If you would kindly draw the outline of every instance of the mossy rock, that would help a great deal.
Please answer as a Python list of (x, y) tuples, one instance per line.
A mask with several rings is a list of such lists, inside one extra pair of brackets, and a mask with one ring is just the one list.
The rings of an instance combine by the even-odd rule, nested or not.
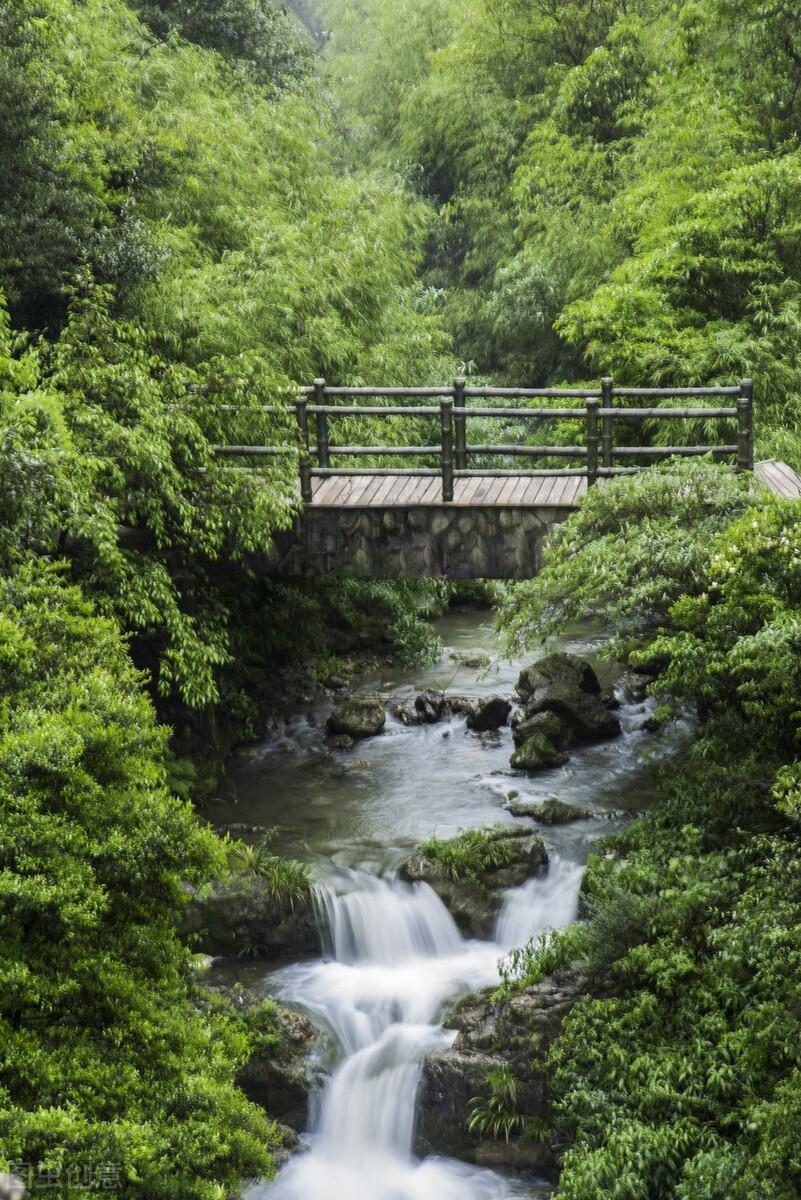
[(565, 722), (576, 740), (584, 742), (600, 741), (618, 736), (621, 732), (620, 722), (603, 702), (599, 680), (590, 664), (577, 656), (560, 652), (548, 656), (524, 669), (518, 678), (517, 691), (525, 703), (525, 720), (545, 712), (554, 713)]
[(517, 714), (517, 718), (513, 722), (513, 738), (516, 746), (521, 746), (532, 737), (543, 735), (549, 739), (557, 750), (566, 750), (569, 746), (572, 739), (569, 727), (564, 720), (555, 713), (548, 711), (543, 711), (530, 716), (523, 714)]
[(546, 825), (560, 825), (591, 818), (593, 813), (555, 798), (550, 798), (539, 804), (531, 804), (511, 803), (506, 805), (507, 809), (514, 817), (527, 817)]
[(337, 706), (329, 717), (327, 723), (327, 731), (333, 735), (347, 735), (354, 739), (358, 739), (377, 735), (383, 731), (386, 721), (386, 715), (383, 697), (375, 693), (362, 693), (350, 697)]
[(183, 921), (184, 936), (195, 936), (198, 950), (209, 954), (232, 958), (248, 957), (280, 960), (312, 957), (321, 953), (321, 940), (314, 913), (311, 890), (304, 897), (290, 901), (276, 897), (267, 880), (256, 875), (240, 874), (214, 884), (206, 896), (195, 892), (186, 908)]
[(399, 876), (409, 882), (425, 882), (438, 894), (463, 933), (470, 937), (485, 938), (491, 937), (505, 890), (520, 885), (547, 866), (548, 855), (541, 838), (532, 835), (525, 829), (503, 826), (479, 830), (468, 830), (454, 838), (442, 841), (434, 839), (424, 845), (400, 867)]
[(512, 706), (510, 701), (502, 697), (494, 696), (478, 701), (474, 711), (467, 715), (467, 727), (475, 732), (488, 732), (500, 729), (508, 723)]
[(543, 734), (535, 734), (516, 749), (511, 758), (511, 766), (515, 769), (530, 772), (554, 768), (564, 765), (568, 760), (568, 756), (563, 752), (557, 749), (549, 737)]

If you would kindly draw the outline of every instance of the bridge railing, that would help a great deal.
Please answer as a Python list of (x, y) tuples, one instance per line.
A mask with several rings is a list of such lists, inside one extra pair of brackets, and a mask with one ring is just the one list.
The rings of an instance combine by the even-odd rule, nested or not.
[[(589, 486), (602, 478), (637, 472), (650, 463), (667, 457), (708, 455), (731, 459), (739, 470), (753, 470), (753, 382), (748, 378), (733, 386), (655, 388), (616, 387), (607, 376), (597, 389), (544, 389), (469, 387), (461, 377), (448, 386), (427, 388), (330, 386), (322, 378), (303, 390), (294, 407), (300, 438), (299, 468), (302, 499), (308, 503), (313, 497), (313, 479), (337, 476), (392, 475), (441, 476), (443, 501), (453, 501), (456, 478), (515, 475), (585, 477)], [(354, 445), (331, 442), (332, 423), (344, 417), (381, 418), (438, 418), (438, 435), (430, 444)], [(688, 445), (647, 445), (619, 444), (615, 439), (616, 423), (673, 420), (732, 421), (731, 441)], [(477, 418), (524, 422), (575, 421), (583, 427), (583, 439), (575, 444), (534, 445), (523, 442), (478, 443), (469, 441), (469, 422)], [(578, 466), (536, 468), (522, 471), (515, 466), (471, 467), (477, 456), (510, 459), (577, 459)], [(332, 466), (332, 459), (395, 457), (437, 459), (438, 467)], [(229, 445), (215, 447), (217, 454), (244, 457), (298, 453), (291, 447)], [(667, 407), (660, 402), (673, 399), (705, 402)], [(498, 405), (498, 400), (530, 402), (523, 406)], [(563, 406), (534, 406), (535, 401), (564, 402)], [(708, 402), (718, 397), (730, 403), (714, 407)], [(386, 404), (364, 403), (368, 400), (406, 401)], [(292, 410), (272, 408), (258, 411), (276, 413)]]

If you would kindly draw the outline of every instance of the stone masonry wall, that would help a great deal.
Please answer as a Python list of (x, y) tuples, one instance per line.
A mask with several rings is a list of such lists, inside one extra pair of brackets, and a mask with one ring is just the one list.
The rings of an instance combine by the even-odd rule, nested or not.
[(565, 518), (569, 509), (450, 507), (443, 505), (430, 507), (345, 509), (307, 508), (299, 518), (293, 531), (278, 536), (272, 553), (264, 564), (265, 573), (292, 577), (325, 575), (335, 570), (363, 578), (444, 577), (463, 580), (479, 578), (517, 580), (533, 577), (540, 568), (543, 541), (548, 529)]

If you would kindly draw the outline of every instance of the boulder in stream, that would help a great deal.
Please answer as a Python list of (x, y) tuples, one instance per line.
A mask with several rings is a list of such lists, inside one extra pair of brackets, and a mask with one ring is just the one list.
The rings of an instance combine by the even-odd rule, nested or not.
[(515, 725), (513, 733), (516, 748), (511, 759), (511, 764), (514, 769), (532, 772), (563, 766), (567, 761), (568, 757), (564, 749), (569, 740), (569, 734), (563, 721), (557, 714), (545, 711), (526, 717)]
[(516, 817), (526, 817), (547, 825), (561, 825), (591, 818), (593, 813), (555, 798), (549, 798), (539, 804), (527, 804), (517, 801), (506, 804), (507, 812)]
[(489, 654), (481, 651), (452, 651), (448, 657), (459, 666), (477, 670), (483, 670), (490, 666), (491, 660)]
[(184, 914), (183, 931), (186, 936), (195, 936), (199, 950), (209, 954), (226, 957), (255, 957), (277, 960), (313, 957), (321, 952), (321, 941), (315, 918), (310, 889), (306, 896), (289, 901), (276, 896), (267, 879), (256, 875), (236, 874), (229, 879), (214, 883), (207, 895), (194, 891)]
[(502, 905), (504, 891), (521, 884), (544, 869), (548, 863), (548, 855), (542, 839), (520, 828), (502, 826), (477, 830), (467, 830), (448, 840), (432, 839), (422, 845), (418, 851), (403, 863), (399, 871), (400, 878), (408, 882), (425, 882), (438, 894), (463, 933), (468, 937), (485, 938), (492, 936), (497, 915)]
[(344, 751), (352, 748), (354, 744), (354, 739), (348, 734), (341, 733), (339, 734), (329, 734), (326, 738), (326, 744), (329, 749), (337, 751)]
[[(314, 1051), (320, 1039), (320, 1033), (311, 1021), (301, 1013), (272, 1000), (251, 989), (236, 985), (204, 988), (199, 992), (199, 1005), (224, 1012), (243, 1025), (250, 1043), (251, 1055), (236, 1075), (236, 1083), (250, 1100), (267, 1111), (271, 1118), (295, 1131), (302, 1131), (307, 1127), (309, 1098), (321, 1081), (321, 1070)], [(286, 1140), (295, 1141), (289, 1134)]]
[(492, 696), (488, 698), (479, 700), (473, 710), (467, 714), (467, 727), (475, 732), (485, 732), (497, 730), (504, 726), (508, 723), (512, 705), (510, 701), (499, 696)]
[(434, 724), (442, 718), (445, 707), (445, 698), (444, 693), (432, 690), (426, 690), (415, 697), (414, 708), (420, 723)]
[(517, 1084), (516, 1110), (523, 1119), (548, 1117), (548, 1078), (544, 1063), (545, 1054), (582, 990), (583, 982), (579, 974), (565, 969), (505, 1001), (494, 1001), (492, 989), (473, 996), (460, 1003), (443, 1023), (458, 1032), (452, 1046), (434, 1051), (425, 1060), (418, 1105), (417, 1152), (422, 1155), (434, 1153), (458, 1157), (483, 1166), (532, 1171), (550, 1176), (558, 1164), (549, 1142), (512, 1134), (507, 1142), (468, 1128), (468, 1120), (478, 1102), (490, 1095), (489, 1075), (498, 1072), (511, 1073)]
[(620, 722), (603, 702), (600, 683), (591, 665), (577, 656), (563, 652), (556, 652), (523, 669), (518, 679), (517, 690), (525, 706), (525, 720), (545, 712), (553, 713), (562, 719), (575, 739), (581, 742), (595, 742), (618, 736), (621, 732)]
[(618, 681), (616, 687), (630, 703), (641, 703), (646, 699), (650, 685), (655, 682), (655, 676), (640, 672), (631, 670), (625, 672)]
[(375, 693), (359, 693), (348, 698), (336, 706), (327, 721), (327, 730), (332, 735), (347, 735), (355, 739), (377, 735), (385, 728), (386, 716), (383, 697)]

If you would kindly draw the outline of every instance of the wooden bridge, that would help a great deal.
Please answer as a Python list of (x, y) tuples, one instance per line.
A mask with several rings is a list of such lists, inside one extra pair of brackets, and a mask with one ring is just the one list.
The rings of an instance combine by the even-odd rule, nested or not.
[[(618, 388), (606, 377), (597, 388), (551, 389), (469, 387), (463, 378), (444, 388), (330, 387), (322, 378), (304, 390), (293, 406), (299, 445), (219, 444), (217, 454), (256, 463), (262, 456), (297, 455), (302, 511), (291, 533), (279, 536), (266, 570), (279, 575), (317, 575), (339, 570), (370, 577), (530, 578), (539, 568), (543, 539), (549, 528), (575, 508), (589, 487), (616, 475), (634, 473), (665, 458), (709, 455), (742, 471), (753, 471), (753, 385), (748, 379), (731, 386), (683, 388)], [(386, 422), (397, 437), (353, 443), (353, 432), (375, 427), (375, 422)], [(689, 429), (691, 444), (659, 445), (660, 433), (677, 429), (676, 422)], [(773, 490), (795, 486), (789, 476), (762, 470), (772, 464), (758, 465)], [(501, 441), (491, 440), (490, 430), (500, 425)], [(276, 416), (287, 411), (276, 408), (259, 410)]]

